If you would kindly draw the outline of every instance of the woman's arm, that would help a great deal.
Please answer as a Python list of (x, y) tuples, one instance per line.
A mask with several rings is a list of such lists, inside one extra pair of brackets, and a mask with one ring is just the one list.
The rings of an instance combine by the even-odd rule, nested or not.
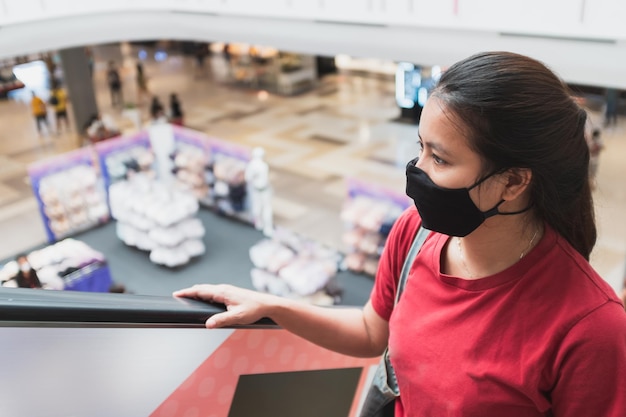
[(320, 346), (347, 355), (365, 357), (379, 356), (387, 345), (388, 335), (388, 322), (379, 316), (368, 302), (363, 309), (351, 308), (328, 308), (315, 306), (284, 298), (226, 285), (197, 285), (190, 288), (174, 292), (174, 296), (193, 298), (227, 305), (227, 311), (214, 315), (206, 321), (206, 328), (213, 328), (251, 324), (265, 317), (270, 318), (283, 328)]

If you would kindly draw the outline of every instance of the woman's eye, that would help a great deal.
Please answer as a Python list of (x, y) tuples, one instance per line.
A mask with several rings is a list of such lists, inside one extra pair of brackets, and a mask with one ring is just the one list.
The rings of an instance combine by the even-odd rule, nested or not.
[[(440, 165), (448, 164), (447, 163), (447, 162), (440, 158), (430, 150), (426, 156), (427, 157), (431, 157), (435, 164)], [(422, 141), (421, 140), (417, 142), (418, 148), (418, 157), (422, 157), (422, 155), (424, 152), (424, 145)]]
[(438, 155), (433, 154), (432, 157), (436, 164), (445, 164), (446, 162), (437, 156)]

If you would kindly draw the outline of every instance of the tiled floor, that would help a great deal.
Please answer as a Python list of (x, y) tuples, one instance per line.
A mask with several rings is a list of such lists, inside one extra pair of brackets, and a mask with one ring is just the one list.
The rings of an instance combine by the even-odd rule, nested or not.
[[(325, 78), (315, 91), (295, 97), (265, 96), (251, 90), (233, 88), (215, 81), (210, 77), (194, 78), (193, 60), (172, 54), (163, 62), (147, 61), (145, 65), (150, 91), (166, 101), (171, 92), (179, 93), (183, 106), (187, 126), (247, 146), (264, 146), (272, 170), (271, 177), (275, 192), (274, 211), (277, 223), (333, 246), (339, 245), (342, 228), (339, 213), (345, 194), (345, 177), (353, 177), (379, 184), (401, 193), (404, 188), (404, 164), (416, 151), (417, 127), (393, 122), (400, 114), (394, 102), (394, 81), (360, 76), (338, 75)], [(7, 257), (46, 240), (26, 177), (26, 167), (30, 162), (75, 148), (82, 140), (73, 132), (39, 138), (27, 104), (17, 101), (1, 101), (0, 109), (2, 116), (0, 135), (0, 258)], [(600, 239), (592, 256), (592, 264), (616, 289), (620, 288), (626, 260), (626, 193), (622, 158), (626, 158), (626, 122), (604, 132), (606, 150), (602, 155), (597, 188), (595, 194)], [(104, 75), (107, 60), (113, 59), (123, 65), (124, 95), (126, 101), (137, 102), (134, 78), (134, 59), (137, 51), (129, 47), (103, 46), (95, 49), (96, 65), (94, 80), (99, 107), (103, 113), (111, 115), (123, 130), (132, 130), (132, 123), (111, 107)], [(148, 99), (144, 98), (141, 108), (146, 121)]]

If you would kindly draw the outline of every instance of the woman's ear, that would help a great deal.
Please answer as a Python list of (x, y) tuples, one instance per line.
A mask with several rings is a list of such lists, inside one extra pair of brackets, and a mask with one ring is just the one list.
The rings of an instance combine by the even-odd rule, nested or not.
[(532, 178), (532, 171), (528, 168), (511, 168), (504, 173), (507, 180), (502, 198), (509, 201), (514, 200), (524, 193), (527, 190)]

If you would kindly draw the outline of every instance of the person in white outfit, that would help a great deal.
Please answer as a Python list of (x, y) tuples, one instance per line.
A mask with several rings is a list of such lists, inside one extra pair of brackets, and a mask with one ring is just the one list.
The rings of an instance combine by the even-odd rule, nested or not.
[(265, 151), (260, 147), (255, 147), (252, 153), (252, 159), (246, 167), (245, 178), (248, 185), (254, 224), (256, 229), (261, 230), (267, 236), (271, 236), (273, 229), (272, 213), (271, 196), (272, 192), (269, 181), (269, 166), (263, 159)]

